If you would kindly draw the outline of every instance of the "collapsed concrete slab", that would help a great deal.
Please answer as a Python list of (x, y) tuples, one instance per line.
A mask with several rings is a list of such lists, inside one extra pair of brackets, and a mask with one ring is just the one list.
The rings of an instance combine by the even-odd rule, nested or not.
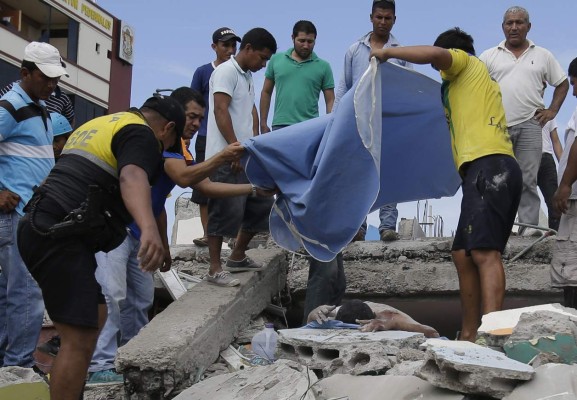
[(30, 368), (23, 368), (14, 366), (0, 368), (0, 399), (23, 399), (46, 400), (50, 400), (49, 388), (47, 383), (37, 374)]
[(558, 356), (561, 362), (569, 364), (573, 363), (577, 363), (577, 315), (563, 314), (557, 312), (545, 311), (537, 311), (535, 312), (522, 314), (517, 325), (503, 347), (508, 357), (528, 364), (533, 358), (541, 353), (549, 354)]
[(394, 358), (401, 348), (408, 348), (417, 349), (419, 345), (425, 341), (424, 334), (399, 331), (365, 332), (349, 329), (312, 329), (299, 328), (297, 329), (279, 330), (278, 347), (278, 357), (294, 360), (312, 369), (321, 371), (324, 377), (337, 373), (343, 373), (358, 375), (370, 372), (384, 372), (392, 367), (395, 360)]
[(520, 381), (530, 380), (534, 375), (534, 369), (530, 366), (508, 358), (503, 354), (482, 346), (467, 342), (461, 342), (445, 341), (437, 339), (430, 339), (425, 343), (426, 349), (425, 358), (426, 362), (416, 374), (433, 385), (463, 393), (489, 396), (501, 399), (512, 391)]
[(547, 399), (556, 400), (577, 400), (577, 365), (551, 364), (546, 364), (535, 369), (536, 374), (533, 380), (521, 384), (509, 395), (504, 398), (504, 400), (543, 400)]
[(103, 383), (99, 384), (89, 384), (85, 386), (84, 395), (84, 400), (124, 400), (128, 398), (125, 396), (124, 387), (124, 383)]
[(318, 392), (317, 399), (320, 400), (337, 399), (360, 400), (391, 400), (408, 399), (431, 400), (463, 400), (466, 398), (461, 394), (438, 388), (423, 380), (416, 377), (408, 376), (356, 376), (337, 374), (321, 380), (316, 386)]
[(239, 371), (214, 377), (201, 382), (182, 392), (174, 400), (198, 400), (215, 399), (238, 400), (271, 400), (275, 399), (292, 400), (315, 400), (314, 392), (309, 388), (317, 382), (315, 374), (297, 363), (286, 360), (279, 360), (272, 365), (259, 367), (252, 367)]
[(266, 263), (268, 267), (260, 272), (250, 272), (235, 274), (241, 282), (241, 287), (216, 287), (203, 282), (197, 285), (157, 316), (128, 343), (119, 349), (116, 359), (116, 368), (125, 378), (125, 387), (130, 399), (170, 399), (184, 389), (189, 387), (202, 375), (202, 371), (216, 360), (220, 352), (230, 344), (239, 330), (248, 325), (251, 318), (259, 314), (270, 301), (271, 297), (282, 289), (285, 283), (287, 262), (285, 253), (277, 249), (270, 250), (249, 251), (249, 255), (257, 261)]

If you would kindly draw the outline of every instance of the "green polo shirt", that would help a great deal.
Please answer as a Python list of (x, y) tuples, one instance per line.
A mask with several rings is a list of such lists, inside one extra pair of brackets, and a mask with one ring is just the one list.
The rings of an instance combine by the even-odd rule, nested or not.
[(276, 92), (274, 114), (272, 126), (283, 125), (290, 125), (314, 118), (319, 116), (318, 104), (320, 92), (324, 90), (334, 88), (334, 81), (332, 71), (329, 63), (321, 59), (313, 52), (308, 60), (299, 63), (291, 57), (293, 47), (285, 52), (273, 55), (267, 66), (265, 76), (274, 82)]

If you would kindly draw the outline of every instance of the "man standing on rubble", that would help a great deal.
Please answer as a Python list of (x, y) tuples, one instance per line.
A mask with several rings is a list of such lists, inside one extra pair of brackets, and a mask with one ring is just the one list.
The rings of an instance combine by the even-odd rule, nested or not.
[(522, 184), (521, 170), (513, 155), (512, 144), (508, 134), (499, 85), (491, 79), (484, 64), (476, 58), (472, 37), (457, 27), (440, 34), (433, 46), (414, 46), (374, 50), (370, 53), (381, 61), (391, 58), (403, 59), (418, 64), (430, 64), (440, 72), (443, 80), (442, 97), (451, 135), (453, 154), (456, 167), (462, 178), (463, 197), (460, 217), (452, 248), (452, 257), (458, 272), (462, 313), (461, 340), (475, 341), (481, 315), (502, 309), (505, 292), (505, 275), (501, 256), (507, 243), (519, 204)]

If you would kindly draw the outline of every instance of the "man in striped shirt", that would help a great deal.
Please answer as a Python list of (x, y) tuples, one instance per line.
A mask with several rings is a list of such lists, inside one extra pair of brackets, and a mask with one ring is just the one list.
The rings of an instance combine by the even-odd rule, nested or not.
[(54, 165), (54, 156), (52, 147), (53, 133), (45, 102), (54, 91), (61, 76), (67, 74), (57, 49), (46, 43), (32, 42), (26, 48), (20, 72), (22, 80), (0, 99), (0, 264), (2, 268), (0, 275), (0, 366), (34, 367), (33, 353), (40, 333), (44, 310), (41, 291), (24, 264), (17, 247), (16, 238), (18, 223), (24, 213), (23, 208), (32, 196), (34, 187), (41, 183)]

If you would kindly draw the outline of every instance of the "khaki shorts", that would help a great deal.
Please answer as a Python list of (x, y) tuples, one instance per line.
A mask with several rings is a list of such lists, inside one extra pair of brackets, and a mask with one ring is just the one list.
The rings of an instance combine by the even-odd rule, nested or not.
[(553, 287), (577, 286), (577, 200), (569, 200), (569, 208), (566, 213), (561, 216), (559, 229), (556, 237), (551, 264), (551, 282)]

